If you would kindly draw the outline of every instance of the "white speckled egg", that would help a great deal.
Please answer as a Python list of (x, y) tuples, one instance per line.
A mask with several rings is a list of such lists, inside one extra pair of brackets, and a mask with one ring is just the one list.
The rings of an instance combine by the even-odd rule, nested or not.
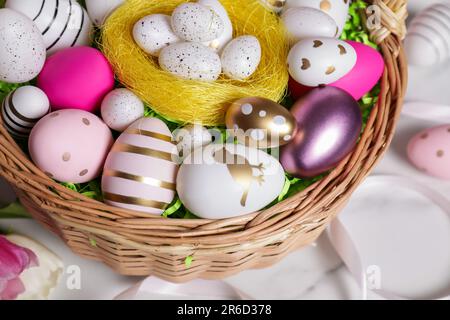
[(176, 162), (177, 158), (176, 146), (172, 142), (172, 135), (166, 124), (157, 118), (142, 118), (134, 123), (125, 131), (118, 138), (107, 158), (104, 168), (102, 180), (102, 189), (105, 202), (113, 206), (157, 215), (162, 213), (167, 208), (174, 198), (176, 189), (175, 185), (178, 166)]
[(239, 80), (243, 80), (251, 76), (256, 70), (261, 60), (261, 46), (259, 41), (256, 37), (247, 35), (236, 38), (227, 45), (223, 51), (221, 58), (223, 71), (225, 75), (232, 79)]
[(196, 149), (200, 147), (205, 146), (211, 143), (213, 138), (211, 133), (204, 127), (200, 125), (191, 124), (176, 130), (173, 135), (174, 135), (174, 141), (176, 142), (178, 151), (181, 157), (184, 158)]
[(285, 181), (285, 175), (280, 163), (275, 158), (260, 150), (239, 145), (231, 144), (211, 144), (203, 148), (198, 148), (187, 157), (180, 168), (177, 179), (177, 190), (182, 203), (192, 212), (201, 218), (214, 219), (221, 219), (234, 217), (258, 211), (272, 202), (282, 191)]
[(292, 8), (283, 13), (282, 20), (284, 22), (291, 44), (294, 44), (301, 40), (312, 37), (328, 37), (332, 38), (337, 37), (338, 32), (338, 28), (335, 21), (328, 15), (320, 10), (306, 7), (302, 7), (298, 8)]
[(126, 0), (85, 0), (87, 11), (92, 21), (98, 26), (102, 26), (109, 15), (122, 4)]
[(294, 7), (307, 7), (317, 9), (329, 15), (336, 23), (339, 30), (337, 35), (338, 37), (341, 35), (345, 25), (348, 18), (349, 10), (350, 0), (287, 0), (283, 10), (286, 11)]
[(57, 110), (47, 115), (36, 124), (31, 132), (28, 145), (31, 157), (35, 165), (50, 177), (61, 182), (80, 183), (88, 182), (96, 178), (100, 175), (107, 155), (113, 143), (113, 138), (110, 130), (102, 120), (95, 115), (86, 111), (75, 109)]
[(162, 69), (184, 79), (206, 81), (213, 81), (218, 79), (221, 73), (222, 67), (220, 59), (218, 55), (214, 50), (199, 43), (189, 42), (183, 42), (170, 45), (162, 50), (159, 58), (159, 62)]
[(144, 104), (134, 93), (129, 90), (124, 88), (120, 88), (112, 91), (106, 95), (102, 102), (101, 109), (101, 114), (104, 121), (111, 129), (121, 132), (130, 126), (134, 122), (144, 116)]
[(288, 56), (288, 65), (289, 73), (295, 81), (306, 86), (316, 87), (316, 86), (329, 84), (338, 80), (350, 72), (355, 65), (357, 60), (357, 55), (355, 49), (346, 42), (337, 39), (325, 38), (311, 38), (299, 42), (292, 48)]
[(45, 45), (39, 31), (30, 19), (22, 14), (9, 9), (0, 9), (0, 81), (12, 83), (21, 83), (26, 82), (36, 77), (42, 69), (44, 65), (46, 57), (45, 50)]
[(7, 0), (5, 6), (6, 7), (22, 13), (29, 17), (36, 25), (41, 32), (47, 49), (47, 53), (50, 54), (64, 48), (83, 45), (89, 45), (91, 42), (92, 24), (89, 17), (84, 8), (75, 0)]
[(219, 15), (221, 19), (224, 24), (224, 29), (222, 33), (218, 38), (208, 42), (206, 42), (203, 44), (219, 52), (233, 39), (233, 28), (232, 23), (226, 10), (221, 3), (217, 0), (198, 0), (198, 4), (208, 7), (214, 11)]
[(133, 38), (142, 50), (154, 56), (159, 56), (161, 50), (171, 44), (182, 41), (173, 31), (170, 23), (171, 17), (167, 15), (159, 14), (152, 14), (141, 19), (134, 25), (133, 32)]
[(200, 42), (205, 42), (214, 40), (221, 36), (224, 30), (224, 23), (218, 14), (210, 8), (196, 3), (183, 3), (175, 9), (172, 15), (172, 27), (175, 33), (181, 38), (187, 41)]
[(409, 142), (408, 149), (408, 156), (410, 161), (420, 170), (427, 174), (443, 179), (450, 180), (450, 124), (447, 124), (425, 130), (419, 133)]
[(40, 119), (50, 112), (50, 105), (49, 100), (45, 93), (39, 88), (32, 86), (23, 86), (10, 93), (4, 100), (2, 106), (2, 118), (5, 126), (12, 135), (17, 138), (27, 138), (31, 130), (38, 121)]

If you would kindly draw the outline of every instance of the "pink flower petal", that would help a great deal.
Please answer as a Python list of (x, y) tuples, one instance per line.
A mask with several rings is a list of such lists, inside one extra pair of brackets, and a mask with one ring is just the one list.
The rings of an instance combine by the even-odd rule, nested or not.
[(17, 297), (17, 295), (24, 291), (24, 287), (19, 277), (25, 269), (38, 265), (38, 261), (36, 255), (28, 249), (16, 245), (12, 243), (4, 237), (0, 235), (0, 300), (5, 299), (13, 299)]

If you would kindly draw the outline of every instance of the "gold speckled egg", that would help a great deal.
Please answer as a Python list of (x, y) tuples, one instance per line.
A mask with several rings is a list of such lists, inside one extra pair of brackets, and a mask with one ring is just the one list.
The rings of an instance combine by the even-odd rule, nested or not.
[(271, 100), (258, 97), (249, 97), (235, 101), (228, 110), (226, 116), (226, 125), (229, 130), (232, 130), (232, 134), (236, 137), (238, 141), (248, 146), (260, 148), (275, 148), (286, 144), (294, 138), (297, 128), (296, 121), (292, 114), (285, 108), (279, 104)]

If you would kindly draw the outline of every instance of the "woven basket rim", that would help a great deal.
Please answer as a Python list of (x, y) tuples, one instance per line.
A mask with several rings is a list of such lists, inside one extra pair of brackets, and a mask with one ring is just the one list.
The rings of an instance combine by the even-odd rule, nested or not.
[[(0, 122), (0, 174), (15, 187), (23, 204), (38, 220), (67, 241), (73, 250), (86, 257), (102, 260), (123, 274), (144, 275), (150, 272), (163, 278), (178, 282), (192, 279), (206, 274), (209, 279), (231, 274), (231, 270), (241, 270), (251, 267), (269, 265), (295, 248), (313, 242), (346, 203), (350, 195), (363, 180), (385, 152), (393, 137), (395, 125), (399, 117), (407, 82), (407, 66), (401, 42), (405, 34), (404, 23), (407, 15), (406, 0), (375, 0), (370, 2), (380, 6), (382, 13), (381, 21), (382, 27), (372, 32), (372, 39), (378, 43), (386, 63), (378, 105), (374, 107), (356, 149), (329, 174), (297, 194), (265, 210), (239, 217), (219, 220), (197, 219), (170, 219), (115, 207), (89, 198), (67, 188), (54, 181), (37, 168), (19, 147)], [(178, 264), (172, 268), (158, 262), (137, 271), (133, 269), (132, 264), (120, 251), (123, 247), (131, 248), (143, 255), (174, 257), (182, 257), (195, 252), (199, 257), (199, 265), (204, 261), (204, 268), (193, 269), (186, 273)], [(239, 263), (226, 272), (216, 274), (208, 268), (211, 263), (205, 256), (225, 261), (230, 253), (240, 257)], [(100, 243), (102, 250), (89, 247), (90, 236)], [(255, 261), (260, 255), (264, 255), (259, 264)], [(243, 254), (255, 253), (250, 259)], [(272, 248), (279, 244), (278, 250)], [(270, 259), (271, 254), (277, 258)]]

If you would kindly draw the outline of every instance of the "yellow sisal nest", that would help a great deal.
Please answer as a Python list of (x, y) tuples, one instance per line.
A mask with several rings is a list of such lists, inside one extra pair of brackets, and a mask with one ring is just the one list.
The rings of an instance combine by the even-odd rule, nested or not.
[(244, 81), (235, 81), (227, 79), (223, 76), (215, 82), (205, 82), (180, 79), (162, 70), (159, 66), (157, 59), (144, 53), (133, 40), (132, 31), (134, 24), (141, 18), (147, 15), (158, 13), (170, 15), (177, 6), (186, 1), (182, 0), (129, 0), (112, 14), (102, 29), (101, 46), (102, 50), (112, 65), (120, 82), (135, 93), (158, 113), (170, 120), (182, 123), (192, 123), (196, 122), (211, 126), (223, 124), (225, 111), (234, 100), (250, 96), (264, 97), (278, 102), (283, 98), (288, 80), (288, 74), (286, 66), (288, 47), (283, 27), (278, 17), (264, 8), (258, 0), (219, 0), (227, 11), (233, 24), (235, 37), (243, 35), (254, 35), (259, 39), (262, 49), (262, 59), (257, 71), (248, 79)]

